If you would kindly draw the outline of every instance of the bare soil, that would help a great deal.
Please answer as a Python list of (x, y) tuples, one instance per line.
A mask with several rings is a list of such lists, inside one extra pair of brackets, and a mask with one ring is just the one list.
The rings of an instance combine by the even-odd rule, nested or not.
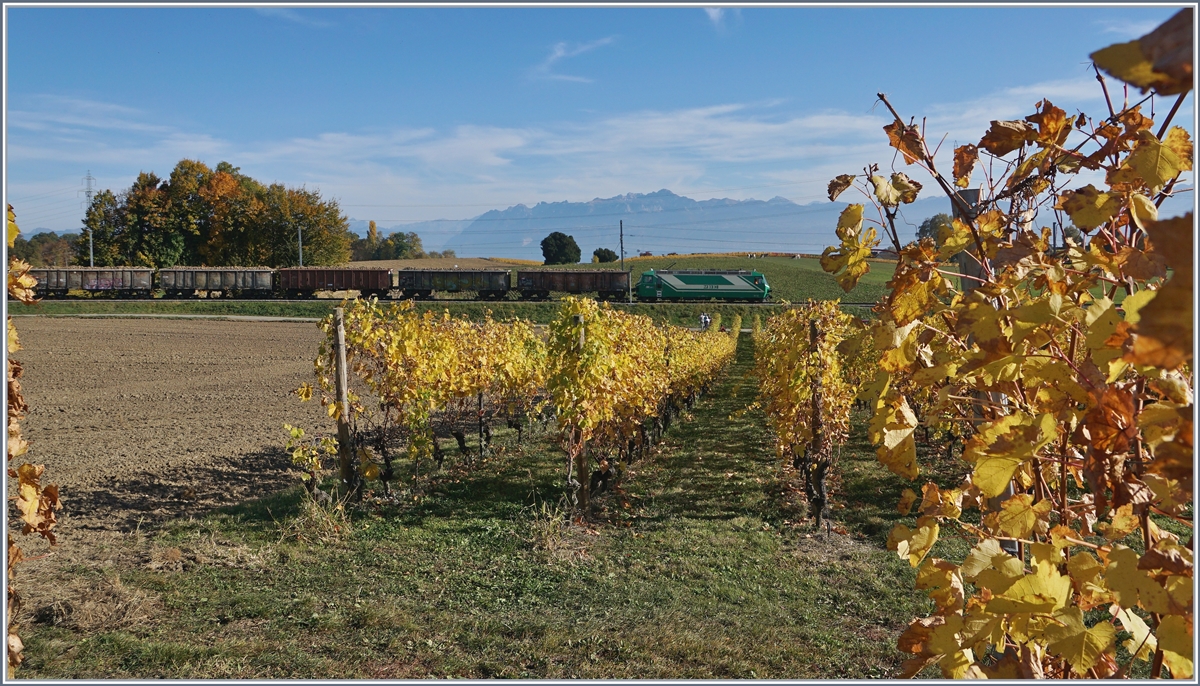
[(284, 422), (326, 432), (333, 428), (318, 402), (301, 403), (292, 391), (312, 377), (312, 362), (322, 335), (314, 323), (149, 319), (27, 318), (16, 320), (23, 349), (14, 355), (24, 366), (22, 389), (31, 410), (21, 426), (31, 446), (25, 460), (46, 465), (45, 483), (59, 483), (63, 507), (58, 528), (63, 539), (87, 537), (87, 532), (128, 532), (264, 495), (298, 483), (284, 450)]

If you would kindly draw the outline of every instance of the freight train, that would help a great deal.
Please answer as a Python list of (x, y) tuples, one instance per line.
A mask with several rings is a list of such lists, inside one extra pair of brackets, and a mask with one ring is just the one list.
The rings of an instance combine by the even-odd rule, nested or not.
[(634, 297), (644, 302), (709, 300), (759, 302), (768, 301), (771, 292), (765, 276), (756, 270), (650, 270), (631, 288), (631, 272), (608, 269), (448, 269), (438, 270), (343, 267), (302, 267), (274, 269), (262, 267), (180, 267), (157, 269), (134, 267), (53, 267), (32, 269), (30, 273), (39, 281), (35, 292), (42, 298), (70, 297), (83, 291), (92, 297), (149, 298), (160, 292), (163, 298), (311, 298), (321, 291), (357, 291), (364, 297), (375, 296), (382, 299), (430, 299), (438, 295), (472, 295), (479, 300), (547, 300), (552, 293), (595, 294), (597, 298), (614, 300)]

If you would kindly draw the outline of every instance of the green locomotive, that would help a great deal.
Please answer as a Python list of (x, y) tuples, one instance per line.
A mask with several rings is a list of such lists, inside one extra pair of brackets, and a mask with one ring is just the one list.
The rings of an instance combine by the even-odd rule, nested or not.
[(763, 302), (769, 299), (770, 288), (764, 275), (758, 271), (736, 270), (704, 270), (686, 269), (682, 270), (651, 270), (644, 272), (636, 288), (636, 295), (640, 301), (651, 301), (710, 300)]

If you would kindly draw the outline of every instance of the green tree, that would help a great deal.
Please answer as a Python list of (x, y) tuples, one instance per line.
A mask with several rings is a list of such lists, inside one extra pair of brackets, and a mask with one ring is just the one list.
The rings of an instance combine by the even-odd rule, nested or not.
[(1083, 235), (1079, 229), (1072, 224), (1066, 224), (1062, 229), (1062, 237), (1072, 241), (1078, 245), (1082, 245), (1084, 241)]
[(184, 236), (172, 231), (168, 218), (168, 199), (165, 184), (153, 173), (142, 172), (124, 197), (126, 227), (123, 251), (132, 266), (169, 267), (178, 264), (184, 251)]
[(125, 235), (125, 203), (111, 191), (107, 189), (96, 194), (91, 201), (85, 216), (83, 230), (76, 244), (76, 263), (85, 266), (89, 264), (89, 248), (94, 256), (94, 264), (98, 266), (115, 266), (128, 264), (127, 258), (128, 252), (124, 249)]
[(546, 265), (567, 264), (574, 264), (580, 262), (581, 251), (573, 237), (556, 231), (551, 233), (541, 241), (541, 247)]
[(598, 248), (593, 252), (593, 256), (598, 263), (609, 263), (617, 261), (620, 257), (613, 250), (605, 248)]
[(172, 171), (168, 180), (166, 191), (168, 206), (168, 226), (172, 232), (183, 237), (184, 249), (180, 259), (180, 264), (197, 265), (201, 263), (200, 248), (203, 241), (202, 235), (206, 230), (205, 220), (208, 215), (206, 203), (200, 191), (209, 181), (214, 172), (202, 162), (188, 159), (180, 160)]
[(10, 257), (15, 257), (29, 263), (32, 267), (55, 266), (68, 266), (75, 260), (75, 245), (78, 240), (78, 234), (64, 234), (60, 236), (53, 232), (40, 232), (27, 239), (21, 236), (16, 238), (13, 246), (10, 250)]
[(280, 184), (272, 184), (266, 191), (259, 225), (263, 243), (257, 247), (263, 251), (261, 264), (273, 266), (296, 266), (299, 262), (299, 238), (303, 239), (304, 265), (325, 265), (344, 264), (350, 260), (351, 237), (347, 218), (341, 214), (337, 201), (323, 201), (317, 192), (304, 189), (289, 189)]
[(938, 232), (941, 227), (950, 227), (952, 224), (952, 217), (944, 213), (940, 213), (924, 220), (919, 227), (917, 233), (918, 240), (922, 238), (929, 238), (936, 243), (938, 242)]

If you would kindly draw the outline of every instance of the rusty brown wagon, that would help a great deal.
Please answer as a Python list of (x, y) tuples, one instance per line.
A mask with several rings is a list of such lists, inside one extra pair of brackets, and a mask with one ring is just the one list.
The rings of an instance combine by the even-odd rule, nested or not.
[(314, 297), (318, 291), (335, 291), (358, 290), (363, 297), (374, 296), (384, 298), (392, 288), (392, 270), (386, 269), (322, 267), (291, 267), (278, 269), (279, 278), (279, 290), (288, 297)]
[(524, 299), (546, 299), (552, 292), (561, 292), (573, 294), (594, 293), (601, 299), (623, 298), (628, 294), (630, 285), (630, 272), (607, 269), (589, 270), (566, 269), (552, 270), (518, 270), (516, 277), (516, 288)]

